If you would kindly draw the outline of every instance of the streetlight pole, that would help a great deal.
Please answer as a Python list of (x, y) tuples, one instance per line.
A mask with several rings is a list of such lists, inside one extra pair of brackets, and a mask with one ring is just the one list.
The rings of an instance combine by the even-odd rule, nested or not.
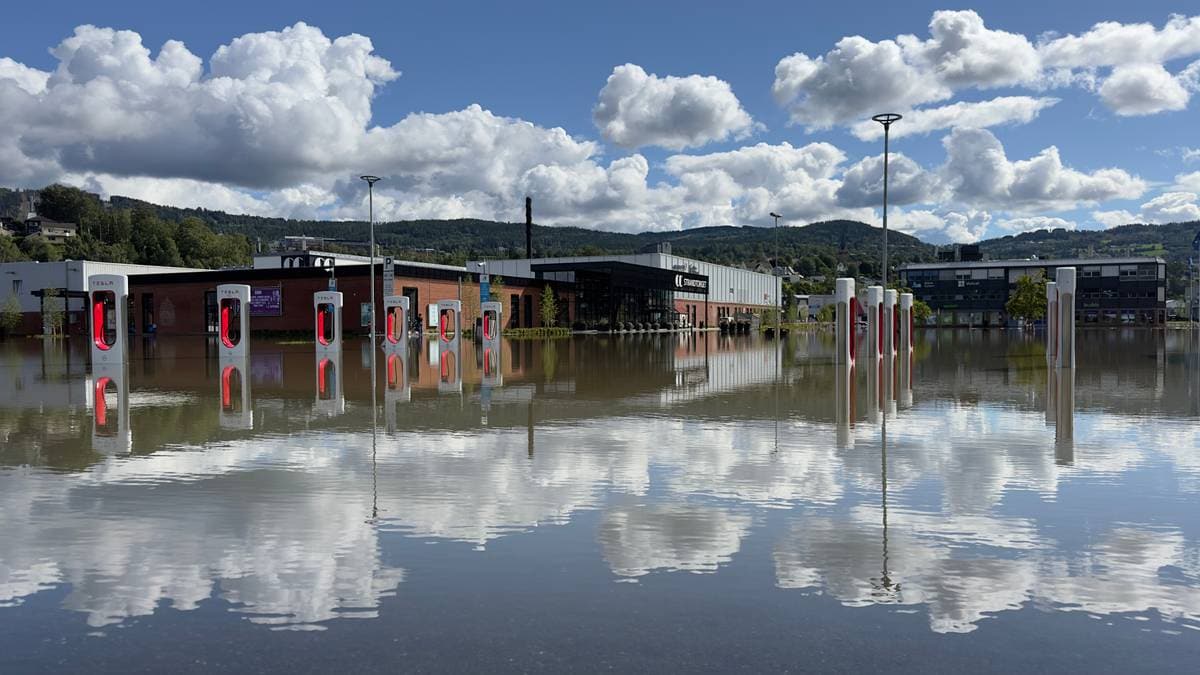
[(370, 269), (369, 273), (370, 281), (370, 334), (372, 345), (372, 354), (374, 349), (376, 337), (376, 322), (375, 275), (374, 271), (375, 259), (375, 236), (373, 214), (373, 185), (381, 179), (371, 175), (362, 175), (361, 179), (367, 182), (369, 194), (369, 217), (370, 239)]
[[(779, 253), (780, 255), (778, 229), (780, 220), (782, 216), (774, 212), (768, 213), (774, 220), (774, 228), (775, 260), (775, 264), (772, 271), (774, 276), (775, 268), (779, 267)], [(782, 301), (781, 292), (781, 282), (778, 275), (775, 275), (777, 279), (777, 295), (776, 300), (777, 322), (777, 330), (781, 324)]]
[(887, 239), (888, 229), (887, 225), (888, 209), (887, 199), (888, 191), (889, 134), (891, 124), (903, 118), (900, 114), (891, 113), (873, 115), (872, 120), (883, 125), (885, 142), (884, 147), (884, 179), (882, 216), (883, 232), (882, 263), (883, 267), (881, 272), (882, 286), (887, 290), (889, 273), (888, 266), (888, 260)]

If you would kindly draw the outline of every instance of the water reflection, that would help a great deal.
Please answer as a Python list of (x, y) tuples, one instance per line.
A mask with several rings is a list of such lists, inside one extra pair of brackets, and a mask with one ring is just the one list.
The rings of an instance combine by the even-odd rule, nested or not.
[[(387, 617), (385, 597), (416, 581), (454, 589), (460, 543), (478, 565), (505, 565), (494, 543), (553, 557), (557, 550), (537, 543), (552, 528), (579, 532), (614, 581), (640, 579), (639, 592), (666, 593), (648, 581), (676, 572), (702, 573), (717, 588), (742, 576), (767, 574), (780, 593), (821, 592), (848, 606), (887, 605), (916, 610), (935, 632), (973, 632), (983, 621), (1025, 612), (1156, 613), (1173, 627), (1200, 626), (1200, 549), (1193, 508), (1200, 489), (1196, 356), (1170, 334), (1081, 335), (1078, 371), (1047, 369), (1039, 340), (967, 331), (920, 335), (913, 353), (854, 367), (834, 366), (829, 335), (797, 335), (784, 344), (716, 335), (599, 337), (439, 349), (436, 339), (382, 355), (383, 433), (376, 435), (368, 364), (352, 358), (347, 372), (337, 354), (314, 358), (311, 346), (253, 343), (249, 362), (206, 358), (202, 343), (161, 340), (152, 359), (133, 358), (126, 374), (89, 373), (63, 354), (4, 349), (2, 379), (24, 394), (0, 393), (0, 507), (0, 604), (0, 621), (20, 619), (22, 602), (61, 585), (64, 606), (102, 627), (169, 606), (186, 611), (213, 597), (260, 624), (309, 628), (343, 617)], [(92, 430), (108, 428), (116, 406), (123, 410), (126, 432), (115, 452)], [(407, 542), (445, 542), (437, 554), (414, 555)], [(94, 394), (103, 375), (103, 408)]]

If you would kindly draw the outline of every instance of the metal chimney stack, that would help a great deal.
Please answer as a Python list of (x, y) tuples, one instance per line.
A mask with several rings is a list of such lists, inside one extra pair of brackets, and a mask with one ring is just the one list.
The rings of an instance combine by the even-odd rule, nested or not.
[(527, 196), (525, 200), (525, 205), (526, 225), (525, 229), (526, 247), (527, 259), (533, 259), (532, 234), (532, 202), (531, 198)]

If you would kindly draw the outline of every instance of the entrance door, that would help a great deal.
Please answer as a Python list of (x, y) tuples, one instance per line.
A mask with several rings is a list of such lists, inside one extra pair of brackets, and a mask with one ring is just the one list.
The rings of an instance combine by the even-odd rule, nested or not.
[(409, 315), (408, 319), (409, 323), (408, 330), (423, 330), (420, 318), (420, 309), (418, 288), (413, 287), (402, 287), (402, 296), (409, 298)]
[(219, 331), (218, 306), (216, 291), (205, 291), (204, 302), (204, 306), (206, 333), (215, 334)]
[(143, 293), (141, 296), (141, 325), (143, 333), (152, 333), (157, 331), (151, 328), (155, 323), (154, 319), (153, 302), (154, 297), (152, 293)]

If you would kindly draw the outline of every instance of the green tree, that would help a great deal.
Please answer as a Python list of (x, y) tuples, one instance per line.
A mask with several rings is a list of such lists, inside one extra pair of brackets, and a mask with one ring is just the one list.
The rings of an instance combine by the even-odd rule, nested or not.
[(1028, 324), (1044, 317), (1047, 309), (1046, 292), (1046, 279), (1041, 277), (1036, 278), (1026, 275), (1018, 278), (1015, 290), (1005, 306), (1006, 311), (1010, 317), (1021, 320)]
[(65, 317), (65, 301), (60, 295), (58, 289), (45, 289), (43, 300), (43, 323), (46, 334), (51, 335), (58, 335), (62, 329)]
[(830, 323), (834, 321), (836, 317), (836, 307), (832, 304), (826, 304), (816, 313), (816, 321), (824, 323)]
[(20, 326), (22, 319), (22, 314), (20, 305), (16, 293), (9, 295), (2, 308), (0, 308), (0, 328), (5, 336), (10, 334)]
[(57, 245), (52, 243), (44, 237), (39, 235), (25, 237), (20, 244), (20, 248), (28, 258), (41, 262), (56, 262), (63, 260), (62, 249)]
[(553, 290), (550, 285), (546, 285), (541, 296), (539, 310), (542, 327), (554, 327), (556, 323), (558, 312), (558, 300)]
[(132, 215), (132, 243), (139, 263), (151, 265), (182, 266), (183, 261), (173, 235), (173, 228), (159, 218), (151, 209), (138, 208)]
[(914, 326), (924, 326), (932, 315), (932, 310), (928, 304), (921, 300), (914, 298), (912, 308), (912, 318)]
[(0, 263), (25, 261), (30, 259), (10, 236), (0, 235)]

